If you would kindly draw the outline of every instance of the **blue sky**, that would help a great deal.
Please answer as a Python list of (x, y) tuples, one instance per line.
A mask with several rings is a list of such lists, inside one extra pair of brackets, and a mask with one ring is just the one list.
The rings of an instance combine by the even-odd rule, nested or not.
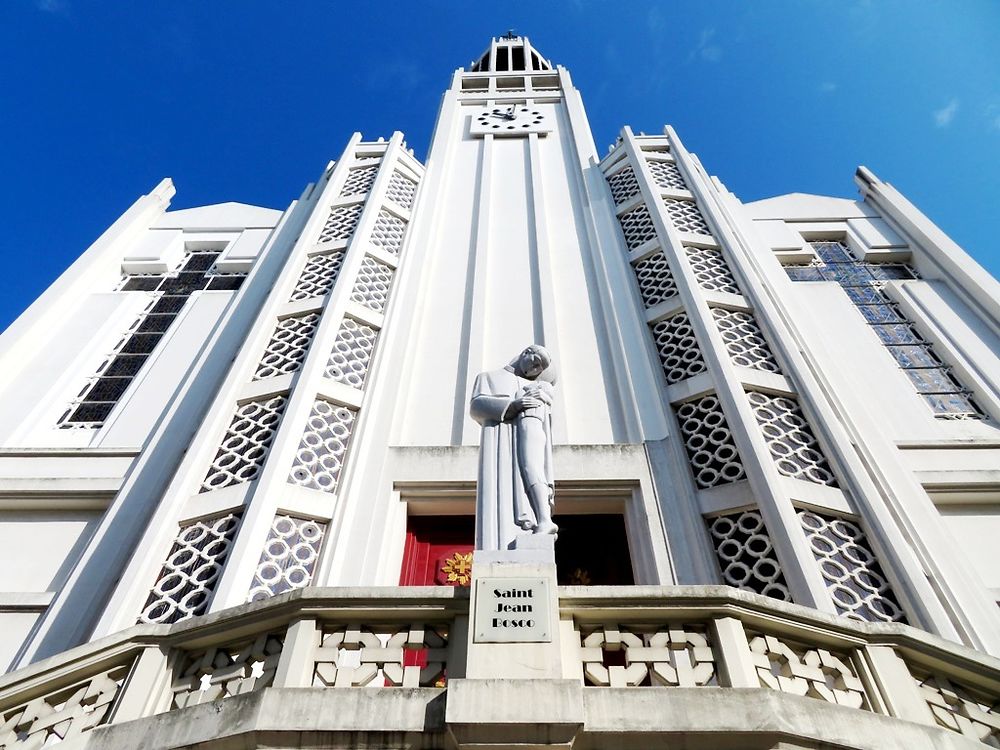
[(466, 3), (426, 0), (399, 8), (390, 3), (225, 1), (103, 2), (97, 0), (0, 0), (0, 203), (5, 226), (0, 241), (7, 272), (0, 279), (0, 327), (5, 327), (140, 195), (169, 175), (179, 187), (173, 208), (233, 200), (284, 209), (342, 148), (355, 129), (372, 138), (402, 129), (419, 157), (425, 155), (440, 98), (452, 71), (478, 56), (490, 38), (512, 27), (532, 40), (548, 58), (569, 68), (584, 99), (601, 154), (623, 125), (655, 133), (669, 122), (710, 171), (745, 201), (793, 191), (855, 197), (854, 168), (863, 163), (899, 189), (995, 275), (1000, 275), (1000, 4), (984, 0), (736, 2), (544, 2)]

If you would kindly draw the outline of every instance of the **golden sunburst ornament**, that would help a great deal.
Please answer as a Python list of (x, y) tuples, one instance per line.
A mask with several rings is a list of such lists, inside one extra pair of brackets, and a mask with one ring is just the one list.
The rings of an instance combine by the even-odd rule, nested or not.
[(570, 575), (568, 585), (583, 585), (587, 586), (592, 585), (592, 579), (589, 571), (578, 567)]
[(446, 575), (446, 579), (449, 584), (461, 586), (469, 586), (471, 580), (472, 558), (472, 553), (467, 553), (455, 552), (452, 556), (443, 562), (441, 566), (441, 572)]

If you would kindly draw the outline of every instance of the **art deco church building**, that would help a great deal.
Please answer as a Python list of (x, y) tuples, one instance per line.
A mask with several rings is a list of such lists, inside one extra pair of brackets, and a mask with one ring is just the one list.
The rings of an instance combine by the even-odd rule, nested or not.
[[(371, 141), (357, 134), (284, 211), (232, 203), (169, 211), (174, 185), (167, 179), (139, 199), (0, 337), (0, 651), (9, 673), (0, 680), (0, 748), (426, 748), (900, 749), (1000, 747), (1000, 285), (890, 184), (859, 167), (857, 200), (798, 193), (744, 204), (667, 127), (661, 136), (623, 131), (603, 158), (595, 148), (580, 91), (524, 37), (506, 36), (450, 79), (424, 164), (397, 134)], [(546, 643), (482, 643), (470, 605), (480, 427), (468, 414), (475, 376), (504, 366), (531, 342), (545, 346), (559, 371), (552, 414), (557, 538), (551, 632)]]

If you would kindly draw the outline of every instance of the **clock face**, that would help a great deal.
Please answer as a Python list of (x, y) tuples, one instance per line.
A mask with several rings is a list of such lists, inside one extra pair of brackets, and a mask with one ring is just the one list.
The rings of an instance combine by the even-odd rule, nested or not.
[(471, 132), (476, 135), (491, 133), (497, 136), (515, 136), (533, 132), (545, 135), (549, 130), (545, 116), (540, 110), (524, 105), (513, 105), (505, 106), (501, 105), (495, 107), (482, 110), (474, 115), (471, 128)]

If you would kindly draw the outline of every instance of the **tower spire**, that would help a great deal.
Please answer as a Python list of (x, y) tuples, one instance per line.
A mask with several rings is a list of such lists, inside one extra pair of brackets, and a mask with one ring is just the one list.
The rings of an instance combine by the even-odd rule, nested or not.
[(478, 59), (471, 64), (470, 72), (532, 72), (553, 70), (553, 66), (548, 60), (541, 56), (537, 49), (533, 48), (527, 37), (516, 34), (514, 29), (510, 29), (502, 37), (491, 39), (491, 44)]

